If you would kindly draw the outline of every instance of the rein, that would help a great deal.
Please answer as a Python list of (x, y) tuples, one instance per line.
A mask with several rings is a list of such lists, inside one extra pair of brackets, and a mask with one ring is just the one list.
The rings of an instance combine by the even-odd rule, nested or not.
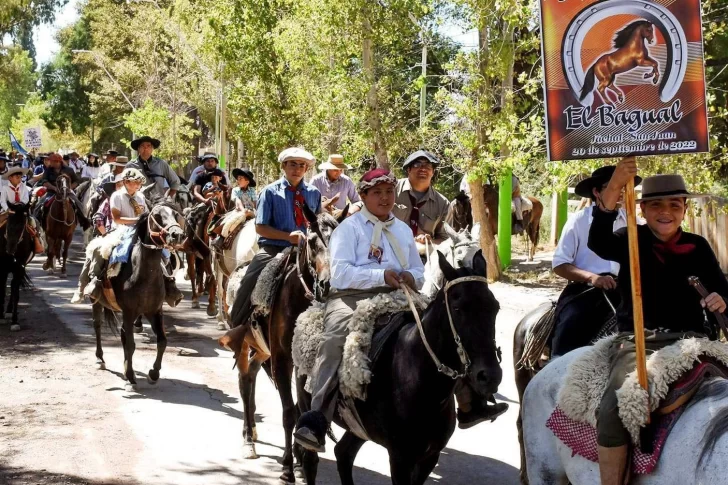
[[(147, 230), (152, 244), (147, 244), (140, 240), (141, 245), (149, 249), (159, 250), (168, 249), (173, 249), (173, 247), (166, 243), (166, 239), (169, 229), (176, 227), (180, 228), (182, 230), (181, 226), (176, 222), (174, 222), (166, 226), (164, 226), (157, 221), (154, 217), (154, 209), (151, 210), (147, 220)], [(160, 230), (158, 231), (152, 231), (151, 224), (152, 220)], [(160, 242), (155, 241), (156, 237)]]
[(425, 347), (436, 367), (437, 371), (453, 379), (457, 379), (465, 376), (469, 369), (471, 362), (454, 325), (449, 304), (448, 293), (449, 289), (458, 284), (468, 282), (480, 282), (487, 285), (487, 278), (480, 276), (465, 276), (449, 281), (444, 288), (444, 294), (447, 313), (450, 327), (457, 349), (458, 356), (462, 366), (462, 372), (458, 372), (444, 364), (440, 361), (431, 347), (425, 335), (423, 326), (411, 294), (412, 290), (406, 285), (401, 286), (407, 298), (410, 308), (413, 313), (422, 341)]
[(309, 288), (304, 279), (304, 269), (302, 266), (303, 262), (308, 262), (308, 239), (300, 238), (299, 240), (296, 264), (296, 270), (297, 276), (304, 290), (306, 298), (311, 301), (317, 300), (317, 292), (318, 284), (316, 284), (317, 280), (317, 274), (310, 264), (308, 269), (314, 278), (315, 285), (313, 290)]

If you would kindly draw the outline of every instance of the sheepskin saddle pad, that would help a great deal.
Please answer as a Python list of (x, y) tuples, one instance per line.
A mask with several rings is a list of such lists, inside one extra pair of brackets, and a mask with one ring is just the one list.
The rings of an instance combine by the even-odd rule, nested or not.
[[(639, 385), (636, 370), (630, 373), (617, 393), (620, 417), (634, 444), (632, 460), (633, 471), (638, 474), (651, 473), (656, 465), (663, 446), (673, 426), (684, 410), (687, 402), (703, 380), (709, 377), (728, 378), (728, 346), (720, 342), (701, 338), (685, 338), (657, 351), (648, 357), (647, 365), (649, 394)], [(609, 379), (609, 348), (615, 337), (611, 336), (600, 340), (570, 364), (557, 400), (557, 407), (545, 424), (566, 445), (575, 453), (594, 462), (598, 461), (596, 431), (598, 409)], [(649, 398), (650, 414), (645, 408)]]
[[(371, 380), (371, 369), (384, 346), (391, 336), (405, 324), (412, 321), (406, 296), (400, 289), (394, 292), (378, 294), (371, 298), (359, 301), (348, 325), (349, 332), (345, 342), (342, 361), (339, 371), (339, 385), (342, 396), (366, 400), (366, 387)], [(293, 344), (293, 359), (299, 376), (309, 376), (305, 389), (311, 392), (311, 384), (314, 379), (314, 369), (319, 345), (324, 336), (324, 314), (325, 304), (316, 302), (298, 317), (294, 331)], [(415, 306), (420, 310), (424, 310), (430, 302), (423, 295), (415, 294)]]
[(272, 307), (279, 288), (285, 276), (293, 267), (289, 263), (294, 262), (296, 253), (294, 247), (289, 247), (277, 254), (266, 266), (261, 273), (258, 279), (255, 287), (251, 295), (251, 302), (256, 308), (254, 312), (255, 316), (264, 316), (269, 314)]

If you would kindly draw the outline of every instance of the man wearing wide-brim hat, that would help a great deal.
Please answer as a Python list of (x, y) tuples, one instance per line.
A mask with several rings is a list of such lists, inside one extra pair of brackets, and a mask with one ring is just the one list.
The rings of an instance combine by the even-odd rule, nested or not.
[[(199, 177), (203, 176), (206, 172), (210, 172), (218, 168), (219, 162), (218, 156), (215, 153), (207, 152), (199, 159), (200, 165), (194, 169), (190, 175), (189, 182), (189, 188), (193, 189)], [(223, 180), (225, 185), (230, 186), (227, 174), (224, 174)]]
[[(640, 209), (647, 223), (636, 228), (641, 278), (641, 293), (646, 351), (647, 355), (685, 338), (696, 337), (696, 343), (707, 337), (716, 338), (720, 328), (715, 313), (726, 315), (728, 284), (710, 244), (701, 236), (684, 231), (682, 225), (688, 206), (688, 199), (706, 197), (700, 194), (691, 193), (680, 174), (650, 176), (643, 180)], [(612, 226), (616, 216), (617, 204), (626, 185), (638, 173), (635, 157), (626, 157), (620, 161), (602, 194), (602, 205), (595, 210), (589, 236), (589, 248), (602, 258), (620, 263), (618, 278), (622, 301), (617, 310), (617, 334), (609, 349), (609, 378), (598, 409), (597, 424), (598, 458), (602, 485), (622, 485), (628, 470), (631, 438), (620, 417), (617, 394), (628, 374), (634, 372), (636, 361), (629, 241), (626, 227), (614, 232)], [(709, 294), (704, 298), (690, 285), (689, 278), (694, 276), (698, 278)]]
[[(575, 188), (575, 194), (591, 200), (593, 205), (583, 209), (569, 217), (563, 228), (552, 262), (553, 272), (569, 282), (560, 295), (554, 317), (554, 331), (551, 343), (551, 356), (560, 356), (580, 347), (589, 345), (606, 323), (614, 317), (613, 309), (621, 303), (616, 280), (619, 269), (618, 263), (600, 258), (588, 246), (589, 231), (593, 220), (593, 211), (602, 206), (602, 194), (615, 170), (615, 166), (603, 166), (594, 171), (591, 176), (580, 181)], [(626, 209), (619, 207), (613, 226), (614, 231), (627, 226)], [(642, 179), (636, 176), (634, 184), (638, 185)], [(611, 305), (605, 300), (605, 296), (609, 299)]]
[(322, 195), (322, 205), (326, 208), (335, 208), (341, 210), (345, 208), (347, 204), (357, 203), (361, 200), (357, 191), (354, 182), (343, 172), (351, 167), (345, 165), (343, 156), (339, 154), (331, 154), (326, 162), (322, 163), (318, 167), (322, 172), (313, 177), (310, 184), (318, 188)]
[(83, 169), (86, 164), (80, 157), (79, 152), (73, 151), (68, 154), (68, 165), (77, 175), (81, 176)]
[(131, 142), (131, 148), (138, 152), (138, 157), (134, 160), (128, 163), (127, 168), (135, 168), (142, 171), (146, 178), (146, 186), (154, 185), (153, 194), (158, 196), (165, 195), (170, 198), (174, 198), (178, 189), (180, 188), (180, 179), (167, 162), (159, 158), (153, 156), (153, 151), (160, 147), (161, 141), (146, 135), (136, 139)]
[(313, 167), (315, 159), (312, 154), (301, 148), (288, 148), (280, 153), (278, 160), (284, 175), (280, 179), (265, 187), (260, 193), (255, 221), (259, 239), (258, 243), (260, 250), (252, 260), (240, 284), (231, 313), (232, 327), (243, 325), (248, 322), (253, 310), (250, 298), (258, 277), (267, 264), (277, 255), (290, 246), (299, 244), (306, 236), (308, 224), (304, 211), (304, 206), (317, 215), (321, 210), (321, 194), (316, 188), (306, 183), (303, 179), (307, 170)]
[(110, 164), (116, 161), (118, 156), (119, 155), (117, 151), (110, 149), (104, 155), (104, 162), (101, 166), (98, 178), (101, 179), (109, 173), (111, 172), (111, 168)]

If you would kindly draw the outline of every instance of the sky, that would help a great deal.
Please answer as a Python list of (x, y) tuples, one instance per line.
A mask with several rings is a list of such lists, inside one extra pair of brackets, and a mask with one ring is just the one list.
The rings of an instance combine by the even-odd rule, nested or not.
[(56, 14), (55, 22), (51, 25), (45, 24), (36, 29), (34, 36), (34, 42), (37, 54), (36, 59), (39, 67), (51, 60), (54, 54), (58, 52), (59, 46), (55, 39), (55, 35), (58, 30), (75, 22), (78, 18), (77, 6), (80, 0), (70, 0), (61, 11)]

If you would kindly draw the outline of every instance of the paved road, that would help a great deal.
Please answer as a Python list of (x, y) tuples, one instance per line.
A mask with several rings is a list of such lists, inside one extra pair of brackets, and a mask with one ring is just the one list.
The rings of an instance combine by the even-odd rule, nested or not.
[[(154, 338), (148, 325), (137, 339), (134, 367), (140, 375), (138, 393), (127, 393), (121, 378), (123, 360), (119, 340), (104, 328), (106, 371), (96, 370), (90, 306), (69, 304), (81, 265), (80, 253), (74, 250), (67, 281), (40, 271), (41, 258), (29, 265), (35, 288), (22, 294), (22, 332), (10, 333), (8, 324), (0, 327), (0, 484), (153, 484), (157, 485), (278, 484), (283, 441), (278, 394), (265, 376), (258, 380), (258, 460), (241, 459), (242, 410), (231, 353), (218, 348), (216, 322), (200, 310), (190, 310), (189, 283), (180, 279), (180, 285), (187, 297), (177, 308), (164, 310), (168, 322), (174, 323), (177, 331), (170, 333), (159, 385), (150, 386), (143, 377), (154, 361)], [(502, 307), (497, 323), (498, 343), (502, 346), (504, 378), (499, 397), (510, 404), (510, 410), (493, 424), (482, 424), (467, 431), (456, 430), (429, 482), (456, 485), (487, 483), (505, 485), (518, 483), (519, 458), (515, 422), (518, 411), (517, 396), (513, 380), (511, 350), (513, 330), (523, 313), (555, 295), (555, 289), (497, 284), (491, 286)], [(357, 457), (354, 478), (359, 485), (389, 485), (388, 458), (383, 448), (367, 442)], [(322, 458), (318, 484), (339, 484), (331, 445)]]

